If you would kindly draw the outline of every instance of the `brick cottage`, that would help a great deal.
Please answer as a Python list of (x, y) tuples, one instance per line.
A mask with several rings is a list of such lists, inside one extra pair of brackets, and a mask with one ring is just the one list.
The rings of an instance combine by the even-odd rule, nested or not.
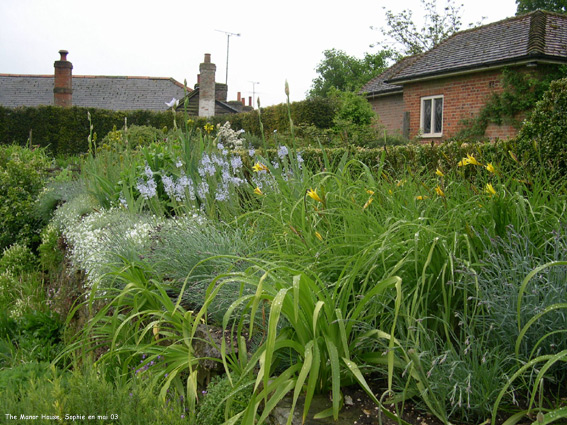
[[(567, 64), (567, 15), (538, 11), (456, 33), (427, 52), (403, 59), (366, 84), (361, 90), (366, 96), (387, 131), (392, 134), (401, 134), (409, 138), (419, 137), (424, 141), (441, 141), (455, 136), (463, 127), (465, 121), (476, 117), (493, 93), (503, 92), (502, 75), (504, 68), (516, 72), (529, 72), (538, 77), (561, 64)], [(517, 130), (512, 124), (488, 124), (484, 136), (490, 139), (515, 137)]]

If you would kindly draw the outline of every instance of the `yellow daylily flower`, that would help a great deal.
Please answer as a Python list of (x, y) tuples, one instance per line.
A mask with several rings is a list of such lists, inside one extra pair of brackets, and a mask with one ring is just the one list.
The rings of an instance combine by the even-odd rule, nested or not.
[(214, 127), (211, 123), (206, 123), (204, 127), (205, 131), (210, 134), (213, 131)]
[(418, 197), (417, 195), (415, 199), (418, 200), (424, 200), (428, 198), (428, 196), (424, 196), (420, 195)]
[(467, 159), (469, 164), (474, 165), (483, 165), (477, 161), (472, 154), (467, 154)]
[(374, 195), (374, 191), (368, 189), (367, 188), (366, 193), (370, 195)]
[(259, 187), (256, 187), (254, 190), (254, 192), (255, 194), (260, 196), (264, 194), (263, 193)]
[(435, 189), (435, 190), (437, 194), (438, 195), (444, 197), (445, 195), (443, 191), (440, 186), (437, 186)]
[(492, 164), (493, 163), (488, 163), (486, 166), (486, 168), (490, 173), (495, 174), (496, 174), (496, 170)]
[(367, 208), (373, 201), (373, 199), (371, 196), (364, 205), (363, 208), (363, 210)]
[(267, 171), (268, 169), (265, 165), (259, 162), (255, 162), (257, 163), (252, 167), (253, 171), (258, 172), (264, 170), (262, 171)]
[(435, 174), (439, 176), (439, 177), (443, 177), (445, 176), (443, 172), (438, 168), (437, 167)]
[(323, 240), (323, 238), (319, 232), (317, 231), (315, 231), (315, 235), (317, 238), (318, 239), (321, 241)]
[(496, 195), (497, 193), (491, 183), (487, 183), (485, 190), (485, 192), (490, 194), (492, 197), (492, 195)]
[(317, 193), (316, 189), (310, 189), (307, 191), (307, 195), (311, 198), (318, 202), (323, 203), (323, 201)]
[(457, 165), (460, 166), (465, 166), (469, 164), (474, 165), (483, 165), (479, 162), (478, 162), (474, 156), (470, 154), (467, 154), (467, 157), (462, 159)]

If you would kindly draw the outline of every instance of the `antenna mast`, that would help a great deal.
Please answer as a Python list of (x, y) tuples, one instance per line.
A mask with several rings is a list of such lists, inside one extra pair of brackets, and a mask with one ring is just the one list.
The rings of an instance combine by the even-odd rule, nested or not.
[(227, 46), (226, 65), (226, 71), (225, 84), (228, 85), (228, 74), (229, 54), (229, 50), (230, 38), (231, 36), (235, 36), (239, 37), (242, 35), (239, 33), (233, 33), (225, 31), (219, 30), (215, 30), (215, 31), (223, 33), (227, 36)]

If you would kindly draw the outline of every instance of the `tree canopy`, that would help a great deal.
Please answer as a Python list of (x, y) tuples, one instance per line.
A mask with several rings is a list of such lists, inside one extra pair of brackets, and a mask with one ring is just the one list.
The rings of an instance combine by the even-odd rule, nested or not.
[(309, 93), (310, 97), (319, 96), (327, 97), (332, 87), (341, 91), (349, 91), (353, 92), (357, 91), (366, 83), (388, 67), (388, 61), (393, 55), (391, 51), (385, 50), (379, 52), (375, 54), (365, 53), (362, 59), (351, 56), (340, 50), (334, 49), (330, 49), (323, 52), (325, 58), (316, 66), (316, 71), (319, 75), (312, 82), (312, 87)]
[[(453, 0), (447, 0), (445, 6), (438, 12), (437, 0), (421, 0), (423, 11), (420, 13), (423, 17), (422, 24), (420, 28), (416, 25), (412, 10), (406, 9), (399, 13), (394, 13), (393, 11), (385, 9), (386, 27), (380, 29), (383, 35), (395, 43), (389, 47), (397, 51), (402, 56), (417, 54), (426, 51), (430, 49), (459, 30), (462, 26), (461, 11), (462, 5), (456, 5)], [(389, 40), (376, 43), (376, 45), (386, 46)]]
[(521, 14), (526, 13), (540, 9), (553, 12), (567, 13), (567, 0), (516, 0), (517, 8), (517, 14)]

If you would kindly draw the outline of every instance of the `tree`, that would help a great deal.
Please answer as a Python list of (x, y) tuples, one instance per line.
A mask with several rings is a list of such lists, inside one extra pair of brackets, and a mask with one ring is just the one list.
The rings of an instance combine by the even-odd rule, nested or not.
[(516, 0), (517, 8), (517, 15), (533, 11), (540, 9), (553, 12), (567, 13), (567, 0)]
[(312, 87), (309, 93), (310, 97), (320, 96), (327, 97), (332, 87), (341, 91), (349, 91), (356, 92), (366, 83), (371, 79), (382, 72), (388, 65), (388, 61), (393, 55), (390, 50), (384, 50), (375, 54), (366, 53), (362, 59), (351, 56), (340, 50), (330, 49), (323, 52), (325, 58), (317, 65), (316, 70), (319, 76), (312, 81)]
[[(390, 10), (385, 10), (386, 23), (387, 27), (379, 29), (383, 35), (391, 39), (395, 43), (394, 50), (402, 49), (398, 53), (404, 56), (417, 54), (428, 50), (447, 38), (460, 29), (462, 25), (461, 14), (461, 9), (463, 5), (455, 5), (453, 0), (447, 0), (445, 6), (440, 13), (437, 9), (437, 0), (421, 0), (423, 7), (423, 24), (419, 30), (413, 18), (413, 10), (406, 9), (399, 13), (395, 13)], [(378, 45), (385, 45), (381, 41)]]

